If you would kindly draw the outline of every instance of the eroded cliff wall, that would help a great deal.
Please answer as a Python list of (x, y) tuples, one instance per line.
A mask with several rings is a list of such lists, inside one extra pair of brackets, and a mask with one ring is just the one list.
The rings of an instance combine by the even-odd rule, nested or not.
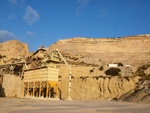
[[(109, 77), (100, 77), (98, 78), (73, 78), (72, 81), (71, 97), (74, 99), (108, 99), (118, 98), (122, 95), (135, 88), (136, 86), (137, 81), (138, 83), (138, 78), (136, 77)], [(62, 99), (66, 99), (68, 95), (68, 80), (67, 78), (60, 81), (59, 82), (59, 86), (61, 93), (61, 97)]]

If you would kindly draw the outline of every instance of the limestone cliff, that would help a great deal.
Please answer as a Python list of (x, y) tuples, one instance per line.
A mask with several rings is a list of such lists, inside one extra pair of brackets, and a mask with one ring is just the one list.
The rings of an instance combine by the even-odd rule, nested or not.
[(125, 65), (130, 65), (136, 67), (137, 67), (150, 60), (150, 35), (140, 35), (138, 36), (132, 36), (120, 38), (83, 38), (79, 37), (75, 38), (61, 40), (50, 46), (47, 48), (49, 52), (50, 51), (56, 48), (62, 51), (63, 54), (64, 52), (64, 56), (65, 56), (73, 62), (77, 62), (78, 61), (83, 63), (99, 65), (106, 65), (110, 63), (122, 63)]
[(28, 45), (24, 43), (20, 42), (16, 40), (11, 40), (6, 42), (0, 43), (0, 55), (5, 56), (7, 57), (5, 58), (24, 58), (28, 56), (29, 54), (29, 52)]

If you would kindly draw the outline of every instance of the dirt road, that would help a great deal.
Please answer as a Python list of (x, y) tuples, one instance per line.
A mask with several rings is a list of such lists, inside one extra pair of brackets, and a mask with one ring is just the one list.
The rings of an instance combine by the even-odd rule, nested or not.
[(0, 98), (0, 113), (39, 113), (150, 113), (150, 105), (148, 104), (139, 104), (123, 103), (107, 101), (95, 100), (75, 100), (71, 101), (55, 100), (43, 100), (29, 99), (11, 98)]

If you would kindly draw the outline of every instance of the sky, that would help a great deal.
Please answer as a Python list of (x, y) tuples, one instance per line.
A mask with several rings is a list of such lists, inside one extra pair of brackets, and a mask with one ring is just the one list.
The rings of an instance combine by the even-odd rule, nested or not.
[(150, 34), (150, 0), (0, 0), (0, 43), (10, 40), (17, 40), (22, 42), (27, 43), (31, 52), (36, 51), (38, 47), (43, 46), (47, 47), (51, 45), (59, 40), (71, 38), (76, 37), (99, 38), (109, 38), (131, 36), (135, 35)]

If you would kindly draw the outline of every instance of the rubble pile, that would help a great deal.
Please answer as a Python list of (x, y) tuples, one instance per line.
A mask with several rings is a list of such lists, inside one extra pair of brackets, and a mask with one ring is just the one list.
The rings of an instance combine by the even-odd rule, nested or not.
[(131, 90), (120, 97), (117, 101), (129, 102), (136, 103), (134, 102), (139, 103), (143, 103), (150, 104), (150, 81), (148, 80), (141, 80), (137, 85), (137, 87), (132, 90)]

